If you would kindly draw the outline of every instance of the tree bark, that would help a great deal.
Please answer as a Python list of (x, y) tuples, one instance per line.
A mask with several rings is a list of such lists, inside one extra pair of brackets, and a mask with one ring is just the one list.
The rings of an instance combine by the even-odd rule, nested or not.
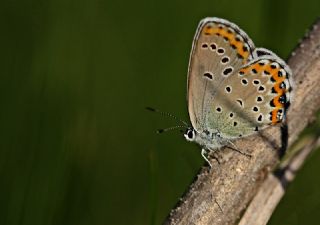
[(309, 32), (289, 58), (288, 63), (292, 70), (295, 84), (293, 88), (294, 98), (288, 112), (288, 143), (285, 142), (279, 127), (271, 127), (264, 130), (255, 135), (235, 142), (236, 147), (252, 155), (251, 159), (227, 148), (219, 150), (220, 154), (224, 156), (219, 165), (215, 160), (211, 160), (212, 168), (210, 169), (206, 166), (202, 168), (196, 178), (180, 201), (167, 218), (164, 224), (253, 224), (257, 225), (266, 224), (276, 206), (285, 192), (286, 185), (293, 180), (295, 171), (299, 169), (310, 152), (319, 142), (317, 137), (308, 141), (305, 146), (297, 150), (295, 154), (291, 154), (282, 166), (278, 169), (276, 173), (272, 172), (279, 164), (279, 152), (283, 151), (286, 144), (290, 147), (297, 139), (299, 135), (315, 118), (315, 113), (320, 107), (320, 21), (317, 21)]

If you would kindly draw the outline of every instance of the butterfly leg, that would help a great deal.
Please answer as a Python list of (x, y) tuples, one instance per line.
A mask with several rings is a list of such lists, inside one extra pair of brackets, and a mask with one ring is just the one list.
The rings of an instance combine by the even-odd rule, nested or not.
[(251, 154), (243, 152), (236, 147), (235, 144), (230, 141), (227, 142), (229, 143), (233, 146), (232, 147), (230, 146), (226, 146), (226, 147), (231, 149), (232, 150), (237, 152), (249, 158), (253, 157), (252, 156)]
[(211, 169), (212, 167), (212, 165), (206, 156), (208, 153), (206, 149), (202, 148), (201, 153), (202, 156), (209, 165)]
[(212, 155), (212, 158), (216, 160), (219, 165), (220, 165), (220, 160), (221, 158), (217, 151), (214, 151)]

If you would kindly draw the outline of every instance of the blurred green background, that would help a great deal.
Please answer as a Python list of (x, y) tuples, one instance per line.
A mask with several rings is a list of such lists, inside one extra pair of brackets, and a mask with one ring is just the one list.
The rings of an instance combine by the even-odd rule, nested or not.
[[(0, 116), (0, 225), (35, 225), (58, 224), (80, 225), (121, 224), (160, 224), (185, 190), (203, 163), (198, 146), (186, 142), (178, 131), (161, 135), (154, 134), (156, 129), (176, 125), (176, 122), (145, 111), (144, 106), (154, 106), (188, 120), (185, 96), (188, 59), (194, 33), (200, 19), (209, 16), (223, 17), (236, 23), (248, 33), (257, 46), (268, 47), (285, 59), (320, 13), (320, 0), (269, 0), (261, 1), (201, 0), (197, 1), (147, 0), (130, 1), (80, 0), (2, 0), (0, 10), (0, 49), (1, 53), (0, 92), (1, 105)], [(271, 220), (270, 224), (319, 224), (317, 213), (320, 209), (320, 179), (317, 175), (320, 168), (320, 153), (316, 152), (300, 173)]]

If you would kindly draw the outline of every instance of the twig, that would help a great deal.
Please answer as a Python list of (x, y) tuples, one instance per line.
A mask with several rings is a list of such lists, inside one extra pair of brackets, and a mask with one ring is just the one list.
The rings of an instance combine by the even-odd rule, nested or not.
[(268, 221), (277, 205), (285, 193), (285, 189), (288, 185), (295, 178), (296, 172), (300, 169), (308, 155), (315, 149), (320, 146), (320, 138), (311, 138), (305, 147), (297, 152), (297, 153), (290, 161), (290, 163), (283, 168), (279, 169), (276, 173), (269, 174), (268, 178), (264, 182), (259, 189), (257, 193), (251, 202), (245, 213), (241, 219), (239, 225), (248, 225), (267, 224)]
[[(237, 141), (236, 144), (239, 149), (244, 149), (253, 157), (249, 158), (236, 153), (229, 149), (225, 148), (221, 150), (225, 160), (219, 164), (213, 161), (211, 162), (213, 166), (211, 170), (206, 167), (202, 168), (196, 179), (176, 207), (171, 212), (164, 224), (236, 224), (240, 221), (241, 224), (248, 224), (249, 218), (257, 219), (253, 211), (259, 207), (265, 208), (260, 211), (261, 223), (254, 219), (254, 225), (264, 224), (267, 222), (273, 210), (284, 193), (283, 184), (284, 178), (288, 178), (289, 169), (283, 170), (286, 172), (277, 178), (270, 173), (276, 168), (279, 162), (277, 153), (281, 147), (280, 129), (276, 126), (263, 131), (258, 135)], [(314, 114), (320, 107), (320, 20), (313, 25), (311, 32), (304, 39), (293, 53), (288, 62), (293, 72), (294, 80), (296, 84), (294, 88), (295, 97), (288, 114), (288, 132), (289, 136), (288, 147), (296, 140), (303, 129), (315, 119)], [(303, 148), (290, 158), (289, 162), (290, 168), (299, 169), (302, 163), (312, 147), (312, 142), (307, 147)], [(223, 213), (216, 203), (216, 200), (221, 206)], [(261, 199), (267, 199), (267, 204), (261, 201)], [(297, 166), (296, 162), (300, 162), (300, 166)]]

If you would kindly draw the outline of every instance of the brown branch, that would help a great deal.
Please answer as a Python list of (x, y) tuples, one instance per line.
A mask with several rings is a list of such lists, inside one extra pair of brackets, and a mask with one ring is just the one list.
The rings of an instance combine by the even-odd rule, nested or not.
[(279, 170), (278, 169), (279, 173), (274, 174), (272, 173), (268, 175), (268, 177), (260, 187), (258, 191), (251, 202), (245, 213), (242, 217), (239, 225), (252, 225), (267, 224), (268, 221), (277, 205), (285, 193), (285, 189), (290, 182), (292, 182), (295, 177), (296, 173), (301, 167), (309, 154), (320, 145), (320, 138), (311, 138), (305, 143), (305, 147), (298, 150), (296, 154), (289, 160), (289, 163)]
[[(279, 127), (271, 127), (254, 136), (240, 140), (235, 143), (239, 149), (244, 149), (253, 156), (251, 159), (224, 147), (219, 153), (223, 156), (223, 160), (219, 166), (214, 160), (211, 161), (213, 166), (211, 170), (206, 167), (202, 168), (194, 182), (178, 204), (171, 212), (164, 224), (235, 224), (240, 222), (240, 224), (247, 224), (254, 219), (254, 223), (250, 223), (257, 225), (266, 223), (284, 192), (283, 179), (286, 178), (288, 170), (281, 176), (277, 178), (271, 173), (276, 167), (279, 162), (277, 153), (281, 147), (281, 135)], [(315, 119), (315, 113), (320, 107), (320, 21), (318, 21), (296, 50), (292, 54), (288, 62), (292, 70), (295, 84), (294, 91), (294, 99), (288, 113), (288, 125), (289, 133), (288, 146), (290, 147), (297, 139), (302, 130)], [(287, 169), (291, 166), (295, 164), (295, 170), (299, 168), (310, 151), (313, 144), (311, 143), (290, 158)], [(253, 211), (259, 207), (263, 208), (256, 216)], [(260, 200), (267, 199), (267, 204)], [(296, 162), (300, 162), (300, 166), (296, 166)], [(222, 212), (216, 202), (222, 207)], [(272, 191), (276, 191), (273, 197)], [(285, 182), (292, 181), (290, 179)], [(259, 223), (256, 219), (260, 219)]]

